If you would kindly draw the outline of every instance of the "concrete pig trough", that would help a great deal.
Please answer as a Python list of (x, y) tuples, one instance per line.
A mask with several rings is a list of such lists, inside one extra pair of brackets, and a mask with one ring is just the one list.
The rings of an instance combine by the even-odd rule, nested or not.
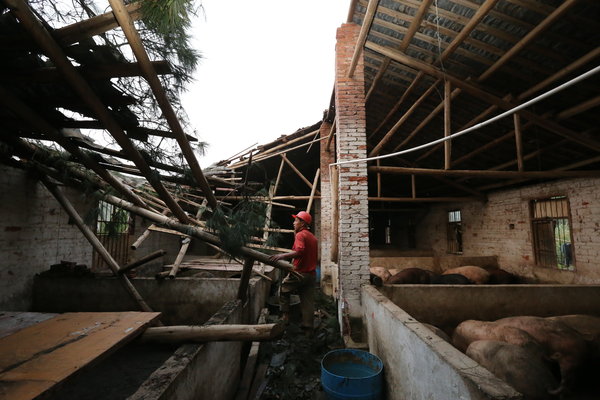
[(437, 326), (449, 333), (460, 322), (468, 319), (487, 320), (491, 321), (510, 316), (525, 315), (544, 317), (571, 314), (586, 314), (600, 316), (600, 285), (579, 286), (571, 285), (445, 285), (441, 286), (421, 285), (390, 285), (378, 288), (368, 285), (362, 288), (362, 301), (370, 351), (379, 356), (384, 362), (387, 399), (522, 399), (521, 394), (425, 327), (422, 322)]
[[(97, 399), (100, 392), (105, 399), (221, 399), (234, 398), (240, 376), (240, 367), (243, 346), (243, 342), (209, 342), (202, 344), (164, 345), (138, 343), (134, 340), (98, 363), (82, 371), (65, 382), (52, 394), (51, 399), (75, 398), (80, 399)], [(269, 282), (261, 278), (250, 278), (248, 301), (243, 306), (236, 296), (240, 279), (214, 278), (179, 278), (172, 280), (158, 281), (152, 278), (137, 278), (132, 280), (137, 289), (152, 309), (163, 313), (162, 321), (165, 325), (240, 324), (255, 324), (268, 296)], [(69, 278), (43, 277), (37, 276), (34, 283), (34, 310), (38, 312), (77, 312), (124, 311), (137, 310), (136, 306), (117, 280), (112, 278)]]

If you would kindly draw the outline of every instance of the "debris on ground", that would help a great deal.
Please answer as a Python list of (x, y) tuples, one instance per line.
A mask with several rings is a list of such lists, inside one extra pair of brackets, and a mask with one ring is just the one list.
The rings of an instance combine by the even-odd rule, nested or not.
[[(269, 365), (265, 374), (266, 385), (260, 399), (266, 400), (281, 399), (324, 399), (324, 394), (320, 381), (321, 368), (320, 364), (323, 357), (328, 351), (344, 347), (340, 334), (339, 325), (337, 319), (337, 308), (333, 299), (324, 295), (317, 289), (315, 293), (315, 328), (312, 333), (308, 333), (301, 329), (299, 319), (294, 318), (293, 311), (291, 320), (282, 338), (276, 341), (263, 343), (265, 348), (261, 348), (260, 361)], [(276, 320), (278, 316), (273, 314), (270, 319)]]

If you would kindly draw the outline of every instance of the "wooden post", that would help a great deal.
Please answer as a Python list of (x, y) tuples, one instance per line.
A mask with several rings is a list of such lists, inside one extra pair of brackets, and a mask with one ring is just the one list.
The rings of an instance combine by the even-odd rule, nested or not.
[[(379, 173), (377, 173), (377, 197), (381, 197), (381, 178), (381, 174)], [(381, 166), (380, 159), (377, 159), (376, 162), (377, 166)]]
[(125, 288), (131, 295), (143, 311), (148, 312), (152, 312), (152, 310), (147, 304), (126, 276), (118, 273), (120, 268), (117, 263), (91, 230), (84, 222), (70, 202), (56, 186), (48, 180), (47, 176), (41, 176), (40, 180), (61, 205), (89, 242), (107, 264), (114, 274), (118, 276)]
[[(445, 92), (444, 100), (444, 137), (448, 138), (447, 137), (451, 135), (451, 85), (450, 81), (445, 81), (444, 88), (444, 94)], [(444, 169), (448, 170), (451, 166), (451, 141), (447, 139), (444, 143)]]
[(310, 213), (317, 185), (319, 178), (320, 173), (320, 169), (317, 169), (313, 183), (310, 196), (306, 210), (306, 212)]
[[(411, 175), (411, 179), (412, 197), (413, 199), (416, 198), (416, 179), (415, 175)], [(381, 197), (380, 195), (379, 197)]]
[(240, 280), (240, 284), (238, 289), (237, 298), (242, 301), (242, 305), (246, 301), (248, 285), (251, 274), (253, 267), (255, 261), (250, 258), (246, 258), (244, 264)]
[(518, 171), (524, 171), (524, 166), (522, 150), (522, 139), (521, 122), (519, 113), (513, 114), (514, 120), (514, 128), (516, 147), (517, 159)]
[(165, 250), (161, 249), (140, 258), (134, 261), (119, 269), (119, 273), (122, 274), (130, 270), (146, 263), (162, 256), (166, 254)]

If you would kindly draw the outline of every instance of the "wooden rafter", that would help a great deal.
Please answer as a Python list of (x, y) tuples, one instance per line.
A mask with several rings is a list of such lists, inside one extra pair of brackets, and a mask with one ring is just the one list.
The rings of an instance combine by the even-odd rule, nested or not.
[(148, 56), (130, 15), (122, 0), (108, 0), (114, 12), (116, 18), (124, 32), (143, 73), (156, 98), (157, 102), (175, 137), (195, 179), (207, 198), (209, 206), (212, 208), (217, 208), (217, 202), (197, 160), (193, 150), (188, 141), (179, 120), (168, 99), (166, 93)]
[(546, 178), (563, 178), (586, 177), (600, 177), (600, 171), (560, 171), (556, 170), (550, 171), (502, 171), (480, 170), (449, 170), (433, 169), (415, 168), (393, 167), (385, 167), (369, 166), (368, 171), (374, 173), (410, 175), (410, 174), (419, 175), (464, 176), (491, 179), (506, 179), (523, 178), (527, 179)]
[(370, 30), (379, 2), (379, 0), (369, 0), (367, 7), (366, 14), (361, 27), (357, 41), (350, 64), (347, 75), (351, 79), (358, 63), (359, 57), (362, 53), (365, 41)]
[(6, 4), (20, 21), (24, 28), (32, 35), (34, 39), (61, 72), (72, 88), (105, 125), (107, 129), (120, 145), (133, 159), (135, 164), (155, 189), (159, 195), (167, 204), (180, 221), (187, 222), (188, 217), (162, 185), (160, 181), (154, 178), (154, 173), (114, 118), (89, 85), (77, 71), (66, 56), (63, 51), (50, 34), (33, 13), (24, 0), (4, 0)]

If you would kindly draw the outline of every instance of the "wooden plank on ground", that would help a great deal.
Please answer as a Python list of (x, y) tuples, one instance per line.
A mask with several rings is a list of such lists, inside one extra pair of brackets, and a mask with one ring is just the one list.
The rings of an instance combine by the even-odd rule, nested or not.
[(107, 312), (105, 313), (66, 313), (21, 330), (13, 334), (0, 339), (0, 398), (17, 400), (34, 398), (50, 390), (54, 386), (92, 362), (106, 356), (142, 332), (149, 323), (159, 318), (160, 313), (129, 312)]

